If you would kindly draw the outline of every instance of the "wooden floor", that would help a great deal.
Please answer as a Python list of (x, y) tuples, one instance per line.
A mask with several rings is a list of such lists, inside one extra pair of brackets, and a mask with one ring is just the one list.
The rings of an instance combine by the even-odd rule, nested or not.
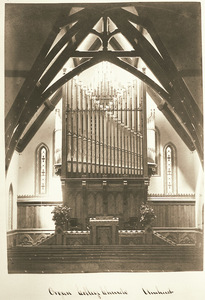
[(192, 245), (180, 246), (145, 245), (133, 246), (116, 245), (102, 246), (89, 245), (87, 246), (51, 246), (29, 247), (23, 247), (21, 246), (8, 249), (8, 273), (77, 273), (84, 272), (88, 273), (103, 272), (147, 272), (196, 271), (202, 270), (202, 249), (199, 249)]

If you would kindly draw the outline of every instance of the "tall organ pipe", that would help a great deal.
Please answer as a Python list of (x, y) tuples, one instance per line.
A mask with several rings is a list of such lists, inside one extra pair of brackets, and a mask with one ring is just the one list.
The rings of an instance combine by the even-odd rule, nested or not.
[[(92, 176), (100, 176), (104, 175), (113, 176), (142, 176), (144, 167), (143, 156), (143, 129), (142, 124), (146, 121), (144, 118), (142, 101), (144, 95), (141, 83), (137, 79), (127, 85), (127, 87), (122, 87), (118, 90), (112, 85), (112, 81), (106, 82), (106, 75), (100, 82), (98, 86), (93, 86), (89, 89), (83, 85), (75, 77), (67, 83), (67, 110), (68, 114), (67, 123), (67, 172), (80, 177), (83, 173)], [(154, 148), (150, 146), (149, 155), (153, 159), (155, 152)], [(148, 130), (151, 125), (154, 133), (154, 124), (149, 118)]]

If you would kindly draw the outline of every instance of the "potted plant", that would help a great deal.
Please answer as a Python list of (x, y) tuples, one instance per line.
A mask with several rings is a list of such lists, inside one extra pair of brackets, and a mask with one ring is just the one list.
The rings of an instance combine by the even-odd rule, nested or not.
[(51, 213), (53, 214), (52, 220), (56, 222), (55, 223), (56, 229), (60, 227), (61, 228), (63, 229), (67, 225), (70, 220), (70, 214), (71, 208), (68, 207), (64, 205), (58, 205), (57, 207), (56, 205)]
[(153, 222), (156, 218), (156, 216), (154, 212), (153, 208), (151, 208), (148, 204), (142, 203), (141, 207), (140, 208), (140, 213), (141, 217), (140, 218), (140, 222), (143, 228), (144, 227), (145, 229), (149, 227), (150, 228)]

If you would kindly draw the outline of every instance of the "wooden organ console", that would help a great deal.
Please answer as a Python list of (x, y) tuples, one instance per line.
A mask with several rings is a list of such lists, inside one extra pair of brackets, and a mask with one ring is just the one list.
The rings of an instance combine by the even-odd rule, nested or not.
[[(75, 77), (64, 85), (62, 104), (62, 112), (56, 110), (55, 151), (55, 165), (57, 172), (61, 177), (64, 203), (72, 208), (72, 218), (76, 220), (76, 227), (86, 229), (89, 218), (110, 217), (119, 218), (119, 226), (124, 229), (131, 219), (137, 222), (140, 204), (147, 200), (147, 188), (149, 183), (147, 154), (151, 154), (153, 163), (155, 142), (153, 137), (154, 121), (153, 114), (148, 120), (149, 130), (147, 130), (146, 95), (146, 88), (144, 83), (137, 79), (123, 86), (116, 86), (112, 81), (107, 79), (106, 74), (98, 82), (85, 86)], [(151, 144), (149, 152), (147, 148), (147, 131), (149, 131)], [(62, 134), (62, 145), (59, 141)]]

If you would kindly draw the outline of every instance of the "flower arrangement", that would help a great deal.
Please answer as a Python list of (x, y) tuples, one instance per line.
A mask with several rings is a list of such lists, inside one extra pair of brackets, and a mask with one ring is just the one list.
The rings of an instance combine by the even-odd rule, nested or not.
[(68, 206), (59, 205), (55, 207), (51, 213), (53, 214), (53, 216), (52, 220), (55, 221), (55, 225), (58, 226), (60, 226), (66, 224), (70, 219), (70, 214), (71, 208), (67, 207)]
[(149, 205), (142, 203), (142, 204), (140, 208), (140, 213), (141, 215), (140, 222), (143, 227), (146, 227), (147, 225), (151, 225), (151, 224), (154, 220), (155, 218), (156, 220), (156, 216), (154, 212), (153, 207), (152, 209)]

